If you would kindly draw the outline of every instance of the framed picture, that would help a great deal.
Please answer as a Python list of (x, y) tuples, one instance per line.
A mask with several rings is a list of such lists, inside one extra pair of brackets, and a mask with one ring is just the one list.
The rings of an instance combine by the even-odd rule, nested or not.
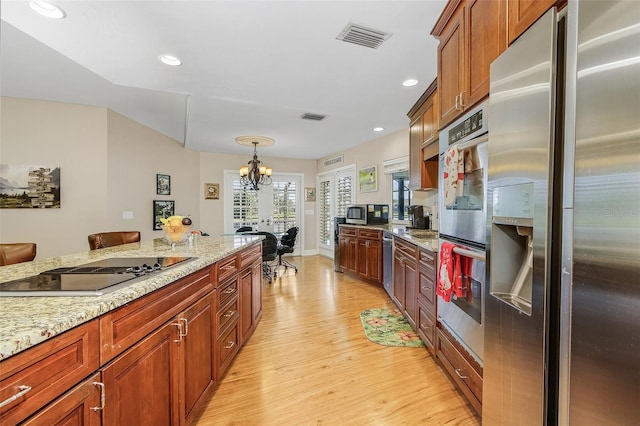
[(162, 224), (159, 218), (167, 218), (171, 216), (175, 215), (175, 201), (163, 200), (153, 200), (153, 224), (154, 222), (153, 230), (162, 230)]
[(359, 184), (359, 189), (361, 193), (366, 192), (372, 192), (377, 191), (377, 166), (373, 165), (373, 166), (366, 167), (359, 170), (358, 176)]
[(219, 184), (217, 183), (205, 183), (204, 186), (204, 195), (205, 199), (219, 199)]
[(0, 164), (0, 208), (60, 208), (61, 203), (60, 166), (14, 165)]
[(156, 184), (157, 186), (156, 191), (157, 195), (171, 195), (171, 180), (170, 175), (160, 174), (156, 174)]
[(315, 202), (316, 200), (316, 188), (314, 187), (308, 187), (306, 188), (305, 189), (305, 202)]

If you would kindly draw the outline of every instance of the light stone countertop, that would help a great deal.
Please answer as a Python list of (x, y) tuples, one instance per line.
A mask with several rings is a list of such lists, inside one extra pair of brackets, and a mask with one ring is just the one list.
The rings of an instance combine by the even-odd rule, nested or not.
[(108, 312), (214, 263), (250, 245), (261, 241), (264, 237), (253, 235), (235, 235), (215, 237), (199, 237), (190, 249), (187, 243), (178, 244), (174, 249), (163, 239), (125, 245), (0, 267), (0, 282), (23, 278), (56, 268), (75, 266), (112, 257), (168, 257), (183, 256), (197, 258), (172, 267), (165, 271), (145, 277), (138, 278), (122, 288), (102, 296), (78, 296), (74, 297), (62, 296), (40, 297), (35, 296), (19, 297), (0, 297), (0, 361), (7, 358), (59, 334)]
[(423, 229), (406, 229), (405, 226), (392, 224), (384, 225), (366, 225), (342, 224), (339, 226), (344, 226), (368, 229), (379, 229), (390, 233), (396, 236), (427, 250), (438, 253), (438, 231)]

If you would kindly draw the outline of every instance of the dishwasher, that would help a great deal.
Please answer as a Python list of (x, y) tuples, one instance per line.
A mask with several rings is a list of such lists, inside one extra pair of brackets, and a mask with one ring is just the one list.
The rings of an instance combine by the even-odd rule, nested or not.
[(393, 274), (392, 270), (393, 262), (393, 238), (391, 233), (385, 231), (383, 234), (382, 248), (383, 256), (383, 284), (384, 288), (390, 297), (392, 294), (392, 286)]

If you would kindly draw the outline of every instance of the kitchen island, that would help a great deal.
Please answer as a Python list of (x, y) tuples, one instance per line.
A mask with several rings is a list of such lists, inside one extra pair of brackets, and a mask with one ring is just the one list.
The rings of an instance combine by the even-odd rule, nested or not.
[[(0, 297), (0, 424), (15, 424), (27, 419), (35, 424), (58, 424), (70, 415), (83, 417), (89, 424), (120, 424), (126, 418), (139, 424), (188, 424), (195, 416), (199, 407), (221, 378), (242, 345), (258, 325), (262, 311), (261, 236), (242, 235), (218, 237), (200, 237), (193, 245), (179, 244), (174, 249), (162, 239), (8, 266), (0, 268), (0, 282), (23, 278), (60, 267), (68, 267), (114, 257), (194, 257), (167, 270), (137, 278), (124, 287), (102, 296)], [(155, 408), (141, 411), (143, 405)]]

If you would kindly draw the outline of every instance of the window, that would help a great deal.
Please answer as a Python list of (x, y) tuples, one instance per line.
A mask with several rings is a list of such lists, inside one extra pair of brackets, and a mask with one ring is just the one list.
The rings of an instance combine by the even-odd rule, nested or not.
[(290, 228), (296, 225), (296, 200), (297, 192), (296, 183), (292, 181), (273, 181), (273, 233), (283, 233)]
[(408, 170), (400, 172), (396, 172), (392, 174), (392, 219), (395, 221), (409, 220), (408, 212), (408, 208), (411, 203), (411, 193), (408, 186), (409, 184), (409, 179)]
[(233, 229), (234, 231), (243, 226), (250, 226), (256, 228), (259, 222), (258, 192), (254, 191), (246, 190), (240, 183), (239, 179), (233, 179)]

